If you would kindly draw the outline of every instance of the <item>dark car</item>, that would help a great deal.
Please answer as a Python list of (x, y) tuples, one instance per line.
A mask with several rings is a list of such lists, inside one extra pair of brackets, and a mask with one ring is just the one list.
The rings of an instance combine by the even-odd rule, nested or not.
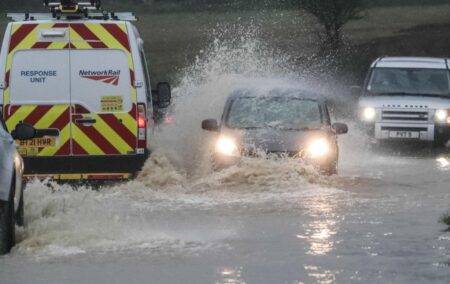
[(214, 118), (202, 121), (202, 128), (209, 131), (216, 131), (218, 135), (213, 156), (215, 169), (220, 169), (238, 163), (242, 156), (257, 156), (262, 153), (270, 155), (285, 157), (296, 157), (316, 166), (320, 172), (331, 175), (337, 173), (339, 150), (336, 135), (348, 133), (348, 126), (339, 122), (332, 125), (326, 101), (317, 95), (297, 90), (285, 91), (274, 90), (261, 94), (253, 90), (239, 90), (229, 97), (226, 103), (220, 124)]

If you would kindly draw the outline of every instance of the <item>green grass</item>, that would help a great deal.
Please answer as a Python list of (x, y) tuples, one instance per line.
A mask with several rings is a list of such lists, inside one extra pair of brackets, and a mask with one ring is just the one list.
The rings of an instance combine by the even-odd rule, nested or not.
[[(202, 50), (206, 50), (217, 36), (223, 40), (238, 38), (247, 30), (251, 31), (250, 35), (258, 39), (271, 49), (288, 55), (292, 60), (293, 64), (301, 66), (307, 59), (317, 51), (319, 47), (317, 35), (320, 28), (312, 17), (298, 10), (275, 10), (271, 9), (259, 11), (253, 10), (236, 11), (196, 12), (181, 12), (147, 13), (140, 11), (137, 25), (146, 44), (146, 50), (152, 74), (152, 81), (170, 81), (176, 84), (181, 70), (191, 65)], [(433, 6), (383, 7), (369, 9), (363, 19), (349, 23), (345, 28), (344, 33), (346, 41), (357, 47), (363, 46), (369, 50), (353, 63), (357, 68), (350, 68), (350, 72), (361, 74), (373, 57), (389, 54), (392, 50), (391, 45), (395, 43), (397, 38), (401, 38), (411, 30), (419, 26), (450, 24), (450, 4)], [(421, 42), (420, 33), (416, 39), (412, 36), (406, 40), (402, 46), (396, 47), (395, 52), (409, 54), (445, 55), (450, 56), (450, 48), (436, 50), (437, 42), (443, 42), (448, 35), (448, 30), (442, 34), (429, 36), (428, 46), (420, 46), (413, 41)], [(0, 17), (0, 30), (2, 34), (7, 21), (4, 17)], [(386, 42), (381, 42), (386, 38), (390, 39)]]
[[(285, 53), (292, 58), (294, 64), (302, 64), (303, 58), (307, 58), (314, 54), (319, 48), (317, 34), (320, 29), (313, 18), (297, 10), (270, 10), (261, 12), (251, 11), (216, 13), (203, 12), (191, 13), (169, 13), (154, 15), (141, 15), (138, 26), (145, 41), (147, 50), (152, 67), (153, 77), (160, 79), (167, 79), (176, 80), (178, 71), (191, 64), (200, 51), (206, 49), (213, 41), (218, 33), (223, 40), (241, 37), (240, 30), (250, 30), (254, 32), (254, 37), (259, 39), (273, 50)], [(346, 39), (353, 44), (360, 45), (366, 44), (381, 38), (401, 36), (407, 30), (418, 26), (450, 24), (450, 5), (438, 5), (440, 6), (418, 7), (373, 8), (368, 11), (366, 17), (361, 20), (350, 23), (344, 30)], [(416, 45), (411, 42), (411, 46), (405, 45), (405, 53), (413, 53), (417, 51), (411, 49)], [(426, 50), (432, 55), (441, 55), (440, 51)], [(362, 64), (366, 64), (374, 58), (369, 58)], [(446, 48), (447, 56), (450, 56), (450, 50)], [(213, 29), (221, 31), (214, 34)], [(436, 40), (442, 40), (443, 36)]]
[[(200, 11), (229, 11), (236, 10), (240, 11), (244, 10), (256, 10), (277, 8), (278, 9), (289, 9), (298, 7), (298, 0), (229, 0), (225, 1), (211, 0), (166, 0), (146, 1), (148, 3), (136, 4), (139, 1), (133, 1), (135, 3), (131, 4), (132, 1), (121, 0), (103, 0), (103, 6), (108, 9), (137, 9), (142, 11), (151, 12)], [(448, 0), (363, 0), (364, 4), (369, 7), (398, 6), (415, 6), (419, 5), (424, 6), (443, 4), (448, 3)], [(2, 0), (0, 3), (0, 9), (42, 9), (42, 0)]]

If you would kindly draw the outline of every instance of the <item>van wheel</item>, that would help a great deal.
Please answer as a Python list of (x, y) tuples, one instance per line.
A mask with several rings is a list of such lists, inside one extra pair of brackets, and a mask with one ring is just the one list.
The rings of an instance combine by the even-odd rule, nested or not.
[(15, 245), (15, 223), (14, 204), (12, 195), (11, 193), (11, 197), (8, 202), (4, 201), (0, 201), (0, 255), (6, 254), (10, 252), (11, 248)]

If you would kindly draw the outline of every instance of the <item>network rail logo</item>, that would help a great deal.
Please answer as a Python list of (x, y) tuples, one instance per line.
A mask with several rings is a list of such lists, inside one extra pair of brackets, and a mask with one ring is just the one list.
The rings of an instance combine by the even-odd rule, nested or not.
[(116, 86), (119, 84), (120, 75), (121, 71), (119, 70), (103, 70), (99, 71), (87, 70), (80, 70), (79, 72), (79, 76), (86, 79), (97, 81)]

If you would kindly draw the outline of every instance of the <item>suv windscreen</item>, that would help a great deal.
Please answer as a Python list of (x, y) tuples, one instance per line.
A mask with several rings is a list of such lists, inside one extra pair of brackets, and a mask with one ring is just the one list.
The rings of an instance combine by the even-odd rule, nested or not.
[(322, 126), (322, 117), (318, 101), (304, 99), (280, 97), (242, 97), (234, 100), (229, 111), (226, 123), (228, 127), (235, 128), (246, 129), (272, 127), (275, 128), (293, 130), (301, 130), (307, 128), (313, 129)]
[(423, 69), (401, 68), (374, 68), (370, 82), (368, 86), (368, 91), (377, 94), (385, 94), (396, 93), (420, 95), (439, 95), (450, 96), (450, 76), (448, 70), (440, 69)]

